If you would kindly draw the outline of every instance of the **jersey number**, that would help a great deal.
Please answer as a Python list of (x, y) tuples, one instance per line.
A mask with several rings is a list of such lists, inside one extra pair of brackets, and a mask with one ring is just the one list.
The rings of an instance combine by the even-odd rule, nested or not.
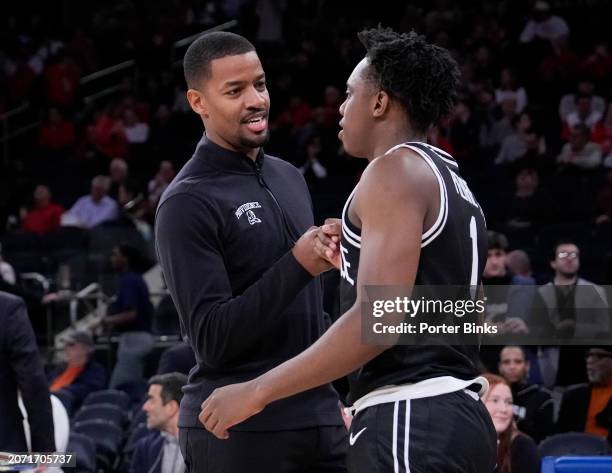
[(478, 260), (477, 237), (477, 229), (476, 220), (474, 216), (472, 216), (470, 222), (470, 236), (472, 247), (471, 276), (470, 274), (470, 291), (473, 292), (472, 296), (474, 297), (477, 289), (476, 287), (478, 280)]

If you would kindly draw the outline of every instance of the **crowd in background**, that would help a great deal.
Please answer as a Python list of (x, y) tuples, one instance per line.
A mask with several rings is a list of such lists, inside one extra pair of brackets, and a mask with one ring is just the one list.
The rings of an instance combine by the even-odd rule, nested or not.
[[(466, 2), (449, 0), (377, 3), (376, 7), (347, 1), (234, 0), (230, 1), (177, 0), (162, 5), (138, 0), (68, 6), (33, 14), (18, 4), (0, 20), (0, 115), (28, 103), (28, 115), (41, 124), (8, 142), (0, 169), (0, 288), (25, 293), (33, 311), (53, 299), (16, 290), (22, 272), (37, 271), (52, 279), (55, 290), (62, 287), (61, 275), (67, 265), (77, 279), (65, 284), (80, 287), (107, 274), (117, 274), (113, 290), (146, 298), (139, 282), (124, 275), (138, 272), (119, 267), (118, 257), (131, 258), (124, 246), (111, 260), (111, 251), (120, 241), (104, 242), (105, 234), (127, 239), (152, 259), (152, 229), (156, 205), (165, 188), (190, 156), (201, 134), (201, 124), (186, 100), (177, 40), (236, 18), (234, 30), (254, 41), (265, 68), (271, 99), (271, 137), (265, 151), (294, 163), (306, 177), (314, 202), (316, 223), (337, 215), (366, 163), (345, 155), (336, 136), (346, 79), (364, 53), (355, 32), (380, 22), (400, 30), (416, 29), (431, 41), (450, 50), (462, 69), (462, 83), (455, 110), (430, 130), (427, 141), (457, 157), (461, 171), (483, 208), (491, 234), (485, 280), (490, 284), (522, 285), (558, 282), (564, 264), (576, 263), (574, 284), (578, 270), (589, 284), (609, 284), (612, 279), (612, 76), (612, 56), (607, 31), (611, 9), (607, 2), (482, 1)], [(607, 384), (595, 383), (585, 369), (583, 356), (561, 350), (552, 379), (533, 367), (547, 366), (544, 350), (522, 350), (511, 354), (533, 369), (517, 378), (503, 374), (516, 399), (526, 395), (527, 381), (550, 388), (591, 380), (590, 390)], [(88, 75), (128, 59), (135, 64), (99, 86), (110, 93), (95, 98)], [(537, 441), (554, 431), (552, 417), (534, 427), (523, 423), (523, 429)], [(586, 363), (608, 362), (610, 351), (589, 352)], [(499, 351), (483, 362), (489, 370), (498, 371)], [(590, 431), (604, 428), (594, 420), (589, 410)], [(166, 299), (161, 310), (172, 314), (171, 300)]]

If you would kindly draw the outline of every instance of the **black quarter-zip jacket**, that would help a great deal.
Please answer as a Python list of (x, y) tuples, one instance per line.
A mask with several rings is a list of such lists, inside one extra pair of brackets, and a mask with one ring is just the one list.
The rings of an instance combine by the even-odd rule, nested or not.
[[(321, 278), (313, 278), (295, 259), (291, 252), (292, 245), (313, 223), (312, 205), (307, 187), (300, 172), (288, 163), (260, 152), (255, 162), (243, 154), (220, 147), (204, 136), (191, 159), (185, 165), (162, 196), (157, 211), (155, 227), (157, 254), (169, 289), (179, 313), (182, 327), (195, 353), (197, 365), (191, 370), (181, 405), (179, 427), (203, 427), (197, 419), (201, 404), (215, 388), (252, 379), (303, 351), (318, 339), (329, 326), (329, 317), (323, 312)], [(231, 429), (250, 431), (298, 429), (319, 426), (342, 425), (338, 407), (338, 397), (330, 384), (272, 403), (260, 413)]]

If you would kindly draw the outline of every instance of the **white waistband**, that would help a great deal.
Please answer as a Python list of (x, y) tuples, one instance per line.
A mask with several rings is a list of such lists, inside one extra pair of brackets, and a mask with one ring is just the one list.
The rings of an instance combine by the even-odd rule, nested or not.
[(417, 383), (404, 385), (383, 387), (373, 391), (363, 396), (354, 403), (352, 410), (354, 414), (364, 409), (375, 405), (405, 400), (417, 399), (451, 393), (465, 389), (473, 384), (480, 384), (480, 389), (477, 394), (482, 397), (486, 392), (489, 386), (487, 380), (483, 377), (479, 377), (469, 380), (463, 380), (450, 376), (443, 376), (441, 377), (431, 378)]

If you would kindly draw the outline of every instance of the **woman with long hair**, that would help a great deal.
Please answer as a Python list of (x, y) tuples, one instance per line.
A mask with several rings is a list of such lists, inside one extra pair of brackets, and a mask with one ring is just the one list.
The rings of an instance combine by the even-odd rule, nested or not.
[(489, 381), (489, 387), (483, 399), (487, 409), (491, 415), (498, 439), (497, 460), (497, 472), (502, 473), (538, 473), (540, 469), (540, 460), (535, 442), (528, 436), (518, 430), (513, 418), (513, 401), (511, 389), (505, 379), (500, 376), (488, 373), (483, 375)]

